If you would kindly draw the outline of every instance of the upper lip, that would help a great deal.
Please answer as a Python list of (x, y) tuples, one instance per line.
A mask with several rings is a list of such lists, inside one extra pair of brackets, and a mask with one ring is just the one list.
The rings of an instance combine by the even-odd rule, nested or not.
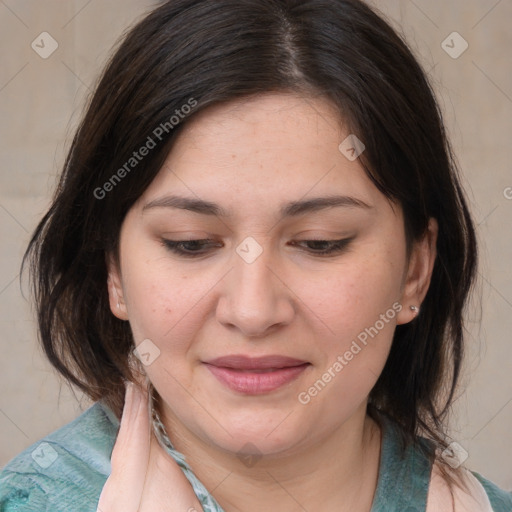
[(230, 368), (244, 370), (253, 370), (276, 368), (284, 368), (298, 366), (308, 363), (306, 361), (279, 355), (272, 355), (257, 357), (251, 357), (243, 355), (229, 355), (227, 356), (220, 357), (204, 362), (208, 364), (219, 367)]

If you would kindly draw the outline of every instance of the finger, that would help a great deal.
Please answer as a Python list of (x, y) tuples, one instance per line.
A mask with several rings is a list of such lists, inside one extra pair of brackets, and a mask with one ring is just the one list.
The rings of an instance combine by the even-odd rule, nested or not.
[(111, 458), (111, 473), (106, 482), (99, 499), (98, 512), (137, 512), (143, 492), (150, 452), (150, 430), (148, 412), (148, 399), (147, 394), (132, 383), (127, 383), (125, 402), (118, 435), (113, 450)]
[(152, 512), (156, 510), (168, 510), (188, 512), (202, 512), (203, 509), (190, 483), (174, 459), (160, 446), (154, 434), (151, 439), (151, 450), (147, 477), (143, 492), (141, 504), (141, 512)]

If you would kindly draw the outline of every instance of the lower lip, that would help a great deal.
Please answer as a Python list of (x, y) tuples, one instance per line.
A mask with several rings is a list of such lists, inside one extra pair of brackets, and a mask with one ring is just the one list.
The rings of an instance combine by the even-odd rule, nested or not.
[(245, 394), (254, 395), (264, 394), (278, 389), (288, 383), (296, 379), (309, 365), (309, 362), (302, 365), (277, 369), (269, 372), (261, 373), (256, 373), (249, 371), (242, 371), (224, 367), (219, 367), (208, 364), (206, 365), (212, 374), (222, 383), (232, 390)]

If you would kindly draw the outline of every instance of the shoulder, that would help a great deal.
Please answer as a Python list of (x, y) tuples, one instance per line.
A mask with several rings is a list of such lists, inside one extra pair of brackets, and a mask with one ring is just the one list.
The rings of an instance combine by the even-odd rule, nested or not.
[(455, 510), (462, 512), (512, 512), (512, 492), (508, 492), (501, 489), (496, 485), (478, 474), (462, 467), (456, 475), (452, 470), (451, 475), (463, 485), (454, 485), (451, 489), (441, 472), (441, 466), (439, 462), (434, 462), (432, 469), (426, 512), (451, 512)]
[(54, 512), (69, 510), (76, 512), (90, 510), (96, 507), (100, 492), (110, 472), (110, 458), (118, 428), (119, 423), (112, 411), (98, 401), (76, 419), (35, 443), (8, 462), (0, 475), (0, 510), (5, 512), (16, 511), (52, 510)]
[(478, 481), (485, 491), (493, 507), (493, 511), (500, 512), (512, 512), (512, 490), (506, 491), (502, 489), (476, 472), (472, 472), (473, 475)]
[[(379, 418), (383, 434), (378, 483), (372, 512), (387, 512), (391, 510), (422, 510), (428, 512), (512, 512), (512, 491), (506, 491), (477, 473), (460, 466), (456, 471), (447, 464), (442, 464), (438, 457), (435, 443), (430, 439), (419, 436), (411, 443), (403, 443), (402, 431), (400, 426), (387, 416), (380, 414)], [(450, 487), (443, 472), (449, 475), (455, 483)]]

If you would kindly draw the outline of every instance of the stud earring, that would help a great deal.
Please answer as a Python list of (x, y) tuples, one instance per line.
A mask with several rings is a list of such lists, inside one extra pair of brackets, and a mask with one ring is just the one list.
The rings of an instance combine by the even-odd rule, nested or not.
[(411, 304), (410, 309), (417, 314), (419, 313), (419, 308), (416, 306), (412, 305)]

